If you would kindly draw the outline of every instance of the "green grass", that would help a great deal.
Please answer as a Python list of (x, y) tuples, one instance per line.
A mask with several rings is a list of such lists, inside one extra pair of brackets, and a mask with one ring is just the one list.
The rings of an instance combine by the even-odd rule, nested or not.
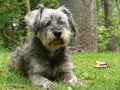
[[(73, 70), (75, 74), (79, 79), (80, 81), (84, 83), (84, 87), (74, 87), (73, 90), (120, 90), (120, 53), (117, 53), (109, 52), (107, 53), (76, 53), (72, 54), (72, 57), (74, 65), (74, 70)], [(1, 51), (0, 52), (0, 90), (40, 90), (40, 88), (36, 86), (30, 84), (26, 77), (22, 76), (15, 72), (10, 71), (8, 67), (8, 57), (10, 54), (10, 52), (8, 51), (3, 50)], [(95, 61), (98, 61), (96, 60), (107, 62), (109, 66), (108, 68), (98, 69), (94, 67), (95, 65)], [(56, 89), (53, 90), (68, 90), (68, 87), (65, 85), (60, 81), (59, 83), (59, 87)]]

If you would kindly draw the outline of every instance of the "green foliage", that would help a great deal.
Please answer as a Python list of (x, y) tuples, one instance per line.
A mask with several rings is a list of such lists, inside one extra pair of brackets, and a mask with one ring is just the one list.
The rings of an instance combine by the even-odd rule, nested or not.
[(60, 6), (59, 1), (60, 0), (35, 0), (33, 3), (33, 0), (30, 0), (31, 10), (37, 9), (36, 8), (39, 3), (41, 3), (45, 5), (45, 7), (52, 8), (58, 8)]
[(114, 36), (116, 36), (118, 39), (118, 43), (120, 49), (120, 21), (119, 16), (120, 18), (119, 12), (117, 8), (114, 0), (112, 2), (112, 18), (110, 18), (110, 20), (112, 24), (109, 28), (105, 28), (104, 23), (104, 13), (103, 6), (101, 6), (101, 0), (97, 0), (96, 4), (97, 2), (97, 12), (98, 24), (97, 28), (98, 36), (98, 48), (100, 52), (106, 51), (107, 49), (107, 45), (109, 41), (109, 37)]
[(46, 7), (51, 8), (58, 8), (59, 6), (60, 5), (58, 0), (40, 0), (40, 3), (43, 3)]
[(15, 1), (17, 0), (10, 0), (4, 1), (6, 0), (1, 0), (0, 3), (1, 6), (0, 11), (0, 48), (8, 48), (13, 49), (18, 45), (20, 45), (21, 40), (22, 42), (24, 41), (20, 38), (21, 36), (21, 34), (16, 34), (19, 33), (24, 33), (23, 30), (20, 29), (19, 26), (15, 27), (14, 28), (13, 23), (16, 23), (17, 25), (19, 24), (19, 20), (22, 16), (23, 11), (22, 11), (20, 7), (22, 3), (20, 2)]
[(106, 28), (103, 26), (99, 26), (97, 27), (98, 39), (98, 50), (101, 52), (106, 50), (108, 48), (106, 47), (108, 43), (108, 39), (109, 35)]
[(1, 5), (2, 3), (0, 11), (0, 23), (3, 25), (12, 21), (14, 17), (15, 18), (20, 18), (22, 12), (19, 6), (21, 3), (17, 3), (16, 0), (8, 0), (10, 1), (1, 0), (0, 3)]
[[(115, 27), (114, 25), (108, 28), (104, 28), (106, 27), (103, 25), (99, 25), (97, 26), (98, 40), (98, 48), (100, 52), (106, 51), (107, 50), (107, 46), (109, 41), (109, 37), (114, 36), (116, 36), (118, 39), (118, 44), (120, 48), (120, 31), (117, 27), (115, 23)], [(112, 21), (114, 23), (117, 21)], [(119, 22), (120, 20), (116, 20)]]

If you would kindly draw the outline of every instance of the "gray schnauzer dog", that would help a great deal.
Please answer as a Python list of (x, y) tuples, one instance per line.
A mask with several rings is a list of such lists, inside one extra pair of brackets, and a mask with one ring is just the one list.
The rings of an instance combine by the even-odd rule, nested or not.
[(57, 77), (61, 78), (63, 82), (71, 86), (81, 85), (79, 84), (77, 77), (72, 73), (73, 65), (70, 59), (70, 56), (69, 51), (67, 46), (74, 37), (75, 36), (75, 32), (76, 30), (74, 21), (70, 12), (66, 7), (62, 6), (60, 8), (56, 9), (45, 8), (43, 5), (39, 5), (39, 8), (30, 12), (25, 16), (25, 20), (28, 25), (30, 26), (31, 30), (33, 30), (34, 33), (33, 37), (30, 42), (20, 47), (17, 47), (15, 51), (10, 55), (9, 64), (9, 65), (11, 69), (24, 74), (28, 76), (30, 82), (34, 84), (44, 88), (49, 88), (54, 87), (57, 85), (51, 81)]

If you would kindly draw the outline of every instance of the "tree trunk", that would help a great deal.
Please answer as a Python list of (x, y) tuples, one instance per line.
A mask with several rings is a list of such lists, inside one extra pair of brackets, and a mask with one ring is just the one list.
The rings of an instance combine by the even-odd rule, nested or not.
[[(116, 0), (116, 3), (118, 11), (119, 11), (120, 11), (120, 4), (119, 0)], [(118, 13), (119, 13), (120, 12), (118, 12)]]
[(108, 37), (109, 39), (109, 41), (107, 45), (107, 49), (111, 51), (118, 51), (117, 37), (112, 33), (112, 29), (110, 28), (112, 25), (112, 20), (111, 22), (112, 14), (112, 4), (110, 0), (103, 0), (104, 6), (105, 19), (104, 17), (105, 24), (104, 24), (106, 28), (107, 28), (109, 32), (108, 32), (110, 36)]
[(75, 47), (79, 47), (80, 50), (87, 52), (97, 52), (98, 48), (97, 41), (96, 24), (96, 0), (60, 0), (60, 4), (63, 5), (64, 5), (72, 12), (73, 16), (74, 19), (77, 24), (78, 31), (76, 32), (78, 32), (76, 37), (74, 45)]
[[(23, 0), (23, 1), (25, 4), (27, 8), (27, 12), (30, 12), (30, 1), (28, 0)], [(25, 42), (27, 43), (30, 39), (31, 35), (30, 37), (30, 29), (31, 28), (27, 27), (27, 34)]]

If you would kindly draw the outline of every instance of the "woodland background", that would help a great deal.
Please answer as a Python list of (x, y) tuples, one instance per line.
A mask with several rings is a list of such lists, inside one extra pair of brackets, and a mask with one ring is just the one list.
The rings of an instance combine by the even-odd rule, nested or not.
[[(40, 90), (40, 88), (34, 85), (31, 85), (27, 78), (20, 74), (16, 72), (11, 71), (9, 67), (8, 66), (8, 59), (11, 53), (17, 46), (22, 45), (27, 42), (29, 42), (30, 36), (31, 38), (32, 33), (29, 28), (24, 21), (24, 16), (29, 12), (37, 8), (38, 3), (43, 3), (47, 7), (53, 8), (57, 8), (62, 5), (64, 5), (72, 12), (73, 16), (74, 19), (77, 25), (77, 33), (76, 37), (74, 41), (72, 41), (70, 45), (73, 50), (81, 52), (94, 52), (92, 53), (72, 53), (72, 59), (74, 66), (73, 72), (75, 73), (75, 74), (79, 79), (86, 86), (82, 87), (74, 87), (70, 88), (59, 80), (56, 82), (60, 85), (57, 88), (57, 90), (66, 90), (70, 89), (77, 90), (120, 90), (120, 69), (119, 71), (120, 66), (119, 62), (120, 62), (120, 12), (120, 0), (0, 0), (0, 90)], [(96, 61), (100, 61), (107, 62), (105, 63), (109, 66), (105, 68), (96, 68)], [(95, 52), (100, 52), (98, 53), (93, 53)], [(52, 90), (54, 89), (49, 89)]]
[(3, 49), (14, 50), (17, 46), (22, 45), (26, 42), (28, 42), (32, 33), (31, 32), (28, 27), (24, 21), (24, 16), (29, 12), (37, 8), (38, 3), (43, 3), (46, 7), (53, 8), (57, 8), (61, 5), (65, 5), (72, 13), (78, 28), (76, 39), (70, 44), (74, 47), (78, 49), (80, 49), (80, 51), (87, 52), (96, 52), (115, 51), (119, 51), (120, 49), (120, 1), (118, 0), (33, 0), (0, 0), (0, 49)]

